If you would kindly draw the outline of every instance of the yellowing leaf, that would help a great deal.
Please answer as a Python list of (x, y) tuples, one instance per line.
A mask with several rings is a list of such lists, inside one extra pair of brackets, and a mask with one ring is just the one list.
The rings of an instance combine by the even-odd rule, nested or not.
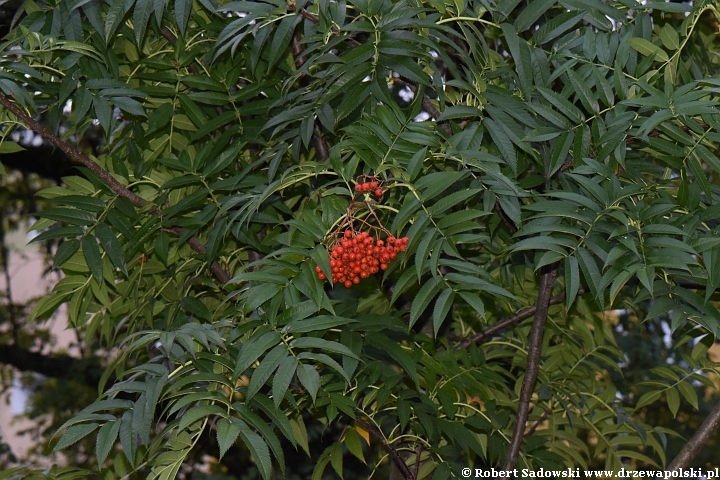
[(368, 445), (369, 447), (370, 445), (370, 434), (368, 430), (363, 426), (356, 422), (353, 425), (356, 432), (365, 440)]

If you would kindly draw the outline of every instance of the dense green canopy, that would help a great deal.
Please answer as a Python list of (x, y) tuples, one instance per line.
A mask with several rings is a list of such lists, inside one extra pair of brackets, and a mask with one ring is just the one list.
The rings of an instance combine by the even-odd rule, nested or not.
[[(30, 128), (78, 164), (77, 173), (38, 194), (43, 205), (34, 240), (54, 244), (54, 267), (65, 274), (51, 293), (38, 301), (27, 321), (36, 325), (66, 302), (70, 323), (105, 374), (82, 377), (99, 388), (97, 399), (60, 427), (53, 446), (85, 460), (68, 470), (38, 474), (65, 479), (95, 471), (105, 478), (189, 478), (193, 464), (243, 479), (248, 467), (264, 478), (366, 477), (377, 469), (407, 479), (460, 477), (461, 468), (666, 468), (683, 444), (675, 432), (691, 435), (707, 412), (716, 364), (706, 354), (720, 331), (717, 290), (720, 285), (720, 142), (715, 4), (585, 0), (453, 0), (319, 0), (315, 2), (183, 0), (25, 0), (0, 46), (0, 153), (14, 153), (13, 132)], [(688, 466), (704, 441), (680, 455), (672, 467)], [(81, 140), (99, 130), (103, 139), (92, 146)], [(672, 420), (680, 411), (688, 427)]]

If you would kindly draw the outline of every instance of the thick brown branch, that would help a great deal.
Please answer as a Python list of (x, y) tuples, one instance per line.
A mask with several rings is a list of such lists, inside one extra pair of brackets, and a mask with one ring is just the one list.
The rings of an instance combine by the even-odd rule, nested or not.
[(101, 167), (94, 161), (59, 138), (23, 111), (5, 96), (4, 94), (0, 93), (0, 103), (24, 122), (26, 126), (40, 135), (58, 148), (69, 157), (77, 161), (89, 169), (94, 173), (117, 194), (129, 200), (137, 207), (142, 207), (146, 204), (145, 200), (132, 192), (120, 183), (108, 172)]
[(414, 478), (409, 468), (398, 452), (387, 440), (380, 430), (370, 423), (358, 417), (357, 422), (363, 425), (370, 433), (372, 435), (377, 438), (388, 452), (395, 465), (401, 472), (406, 480), (411, 480)]
[(681, 468), (688, 467), (690, 463), (705, 445), (717, 430), (720, 425), (720, 401), (718, 401), (713, 409), (703, 422), (696, 432), (684, 446), (668, 467), (668, 471), (678, 470)]
[(79, 359), (66, 355), (59, 354), (48, 356), (20, 348), (14, 345), (0, 345), (0, 363), (12, 366), (21, 371), (34, 372), (52, 378), (71, 380), (82, 382), (93, 388), (97, 387), (104, 370), (98, 358)]
[(515, 425), (508, 453), (503, 468), (505, 470), (512, 470), (517, 463), (528, 417), (530, 403), (539, 367), (544, 329), (550, 304), (553, 284), (558, 271), (554, 268), (541, 275), (538, 296), (532, 329), (530, 334), (527, 365), (521, 389)]
[[(98, 176), (116, 194), (127, 199), (136, 206), (141, 208), (147, 205), (147, 201), (134, 193), (118, 182), (113, 176), (94, 161), (55, 135), (23, 111), (7, 98), (4, 94), (0, 93), (0, 103), (22, 120), (29, 128), (37, 133), (54, 145), (69, 157), (79, 162)], [(212, 262), (211, 270), (218, 280), (224, 284), (230, 279), (229, 273), (224, 270), (217, 262)], [(192, 237), (187, 241), (192, 249), (201, 255), (205, 255), (205, 248), (196, 238)], [(153, 213), (160, 213), (157, 209), (153, 209)]]

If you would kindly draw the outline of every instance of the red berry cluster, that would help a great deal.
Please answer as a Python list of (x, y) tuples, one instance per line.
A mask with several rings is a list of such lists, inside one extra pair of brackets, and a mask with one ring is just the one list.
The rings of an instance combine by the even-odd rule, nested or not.
[[(346, 229), (341, 239), (335, 242), (330, 251), (330, 264), (332, 271), (332, 282), (341, 283), (348, 288), (375, 273), (388, 268), (388, 263), (396, 258), (398, 253), (406, 251), (409, 241), (408, 237), (396, 238), (390, 235), (385, 241), (373, 238), (368, 232), (355, 232), (350, 229)], [(316, 271), (320, 280), (325, 280), (326, 276), (318, 265)]]
[(379, 184), (376, 180), (372, 180), (368, 181), (360, 180), (355, 186), (355, 192), (362, 193), (373, 192), (375, 196), (379, 198), (383, 195), (383, 191)]

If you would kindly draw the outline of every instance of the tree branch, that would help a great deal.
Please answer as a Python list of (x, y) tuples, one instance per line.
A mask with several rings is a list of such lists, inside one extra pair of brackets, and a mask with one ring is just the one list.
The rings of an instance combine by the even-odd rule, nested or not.
[(527, 365), (521, 389), (515, 425), (508, 453), (503, 468), (505, 470), (512, 470), (517, 462), (528, 416), (530, 403), (539, 367), (544, 329), (550, 303), (553, 284), (557, 274), (557, 270), (554, 266), (551, 270), (541, 275), (535, 314), (532, 329), (530, 335)]
[(48, 356), (20, 348), (14, 345), (0, 345), (0, 363), (12, 366), (21, 371), (34, 372), (52, 378), (79, 381), (96, 389), (104, 370), (98, 358), (78, 359), (64, 354)]
[(717, 430), (720, 425), (720, 401), (718, 401), (713, 409), (703, 422), (696, 432), (684, 446), (668, 467), (668, 471), (678, 470), (683, 467), (687, 467)]
[[(19, 108), (3, 94), (0, 92), (0, 104), (4, 106), (24, 122), (26, 126), (40, 135), (58, 148), (69, 157), (77, 161), (97, 175), (116, 194), (127, 199), (134, 205), (139, 208), (145, 207), (148, 202), (118, 182), (113, 176), (94, 161), (55, 135)], [(211, 262), (211, 270), (218, 280), (224, 284), (230, 279), (230, 275), (216, 262)], [(201, 255), (205, 255), (205, 248), (196, 238), (192, 237), (187, 242), (193, 250)], [(156, 214), (161, 213), (155, 208), (151, 211)]]
[(409, 468), (398, 452), (387, 440), (380, 430), (370, 423), (358, 417), (356, 421), (366, 427), (371, 434), (378, 439), (386, 450), (387, 450), (396, 466), (401, 472), (406, 480), (413, 480), (413, 475)]
[(524, 435), (526, 437), (531, 436), (537, 429), (547, 418), (551, 412), (551, 409), (546, 409), (541, 415), (541, 416), (531, 427)]
[[(473, 344), (481, 343), (482, 342), (496, 333), (510, 326), (534, 315), (537, 309), (537, 304), (525, 308), (510, 316), (500, 320), (482, 331), (470, 337), (464, 339), (453, 347), (458, 350), (464, 349)], [(548, 305), (553, 305), (561, 303), (565, 300), (565, 293), (563, 292), (550, 298)], [(585, 288), (581, 287), (578, 291), (578, 295), (585, 293)]]
[(89, 169), (94, 173), (117, 194), (129, 200), (136, 206), (140, 208), (146, 206), (146, 200), (133, 193), (120, 183), (109, 173), (88, 157), (65, 142), (57, 137), (45, 127), (36, 121), (24, 112), (6, 97), (4, 94), (0, 93), (0, 103), (19, 118), (32, 130), (39, 134), (48, 141), (58, 148), (69, 157), (77, 161)]

